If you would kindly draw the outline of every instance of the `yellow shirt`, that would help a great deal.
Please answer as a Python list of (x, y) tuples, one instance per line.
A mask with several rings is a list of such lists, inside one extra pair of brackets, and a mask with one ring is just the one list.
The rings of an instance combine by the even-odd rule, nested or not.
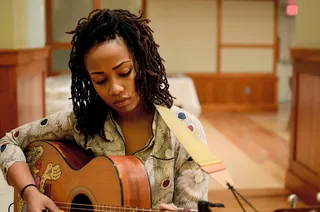
[[(152, 198), (152, 208), (158, 208), (161, 203), (174, 203), (177, 207), (197, 208), (197, 200), (207, 200), (209, 176), (201, 170), (199, 166), (195, 163), (167, 126), (162, 118), (156, 110), (153, 118), (152, 129), (153, 137), (146, 143), (145, 147), (133, 154), (143, 162), (146, 168), (150, 182)], [(91, 149), (95, 156), (125, 155), (125, 143), (120, 127), (113, 118), (110, 112), (107, 116), (104, 126), (105, 135), (108, 140), (108, 143), (98, 136), (88, 138), (87, 148), (84, 147), (84, 135), (78, 130), (76, 118), (72, 110), (62, 110), (43, 119), (32, 122), (13, 130), (5, 135), (0, 141), (0, 167), (5, 178), (7, 171), (11, 165), (18, 161), (27, 161), (23, 151), (26, 146), (32, 142), (44, 140), (73, 140), (84, 149)], [(205, 144), (207, 143), (204, 131), (202, 126), (198, 119), (193, 115), (175, 106), (170, 109), (178, 118), (182, 120), (191, 131)]]

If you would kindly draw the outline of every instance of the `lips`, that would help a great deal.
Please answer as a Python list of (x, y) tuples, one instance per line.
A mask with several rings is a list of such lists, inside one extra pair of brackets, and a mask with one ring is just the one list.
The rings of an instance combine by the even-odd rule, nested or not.
[(118, 106), (119, 107), (123, 107), (129, 104), (130, 103), (130, 99), (132, 98), (128, 97), (125, 97), (127, 98), (122, 98), (115, 101), (114, 100), (114, 105)]
[(120, 103), (128, 99), (131, 99), (128, 97), (124, 98), (122, 98), (118, 100), (114, 101), (114, 104)]

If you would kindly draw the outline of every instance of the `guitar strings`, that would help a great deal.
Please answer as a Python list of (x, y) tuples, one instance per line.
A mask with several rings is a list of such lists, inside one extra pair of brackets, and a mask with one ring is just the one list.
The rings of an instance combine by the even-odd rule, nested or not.
[[(139, 211), (154, 212), (158, 212), (164, 210), (162, 209), (152, 209), (136, 208), (128, 207), (114, 206), (100, 205), (92, 204), (94, 205), (84, 204), (75, 203), (59, 202), (53, 202), (61, 209), (79, 209), (87, 211), (109, 211), (108, 209), (115, 209), (110, 211), (129, 211), (127, 210), (134, 211)], [(91, 207), (95, 207), (98, 209), (88, 209), (77, 207), (74, 206)], [(175, 210), (178, 211), (180, 210)], [(64, 205), (66, 206), (63, 206)], [(69, 206), (70, 205), (72, 206)]]
[[(107, 209), (87, 209), (83, 208), (71, 207), (60, 207), (60, 209), (65, 210), (69, 209), (70, 210), (77, 210), (86, 211), (90, 211), (107, 212), (105, 211), (113, 212), (128, 211), (126, 210), (118, 210), (106, 208)], [(130, 210), (133, 211), (137, 211), (135, 210)]]
[[(124, 208), (116, 209), (105, 207), (107, 208), (102, 209), (98, 208), (94, 209), (88, 209), (75, 207), (61, 206), (58, 208), (63, 209), (71, 209), (84, 211), (88, 211), (103, 212), (109, 211), (112, 212), (129, 211), (134, 211), (132, 212), (139, 211), (148, 211), (146, 212), (153, 211), (158, 212), (167, 210), (165, 209), (161, 209), (157, 210), (153, 209), (144, 209), (128, 208)], [(173, 212), (181, 212), (181, 210), (174, 210), (176, 211), (170, 210)]]
[(62, 209), (71, 209), (85, 211), (95, 211), (99, 212), (112, 211), (116, 212), (123, 211), (161, 211), (159, 210), (155, 210), (149, 209), (151, 210), (146, 209), (144, 210), (132, 208), (124, 208), (126, 209), (120, 208), (119, 209), (106, 207), (102, 208), (98, 208), (101, 206), (98, 207), (93, 209), (89, 209), (77, 207), (60, 206), (59, 208)]
[[(122, 208), (134, 209), (131, 207), (127, 207), (117, 206), (105, 205), (91, 204), (93, 205), (89, 204), (85, 204), (75, 203), (59, 202), (53, 202), (60, 205), (72, 205), (76, 206), (91, 207), (100, 207), (113, 208), (117, 209)], [(150, 211), (154, 210), (157, 211), (156, 209), (140, 209), (142, 210), (146, 210)], [(138, 208), (133, 208), (136, 209), (138, 210)]]

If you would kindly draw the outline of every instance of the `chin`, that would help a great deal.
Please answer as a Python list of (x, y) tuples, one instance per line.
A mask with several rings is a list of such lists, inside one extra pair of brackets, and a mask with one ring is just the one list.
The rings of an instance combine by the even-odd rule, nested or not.
[(114, 107), (114, 110), (120, 113), (128, 113), (134, 111), (137, 107), (139, 102), (134, 104), (132, 103), (126, 106), (122, 107)]
[(136, 108), (131, 106), (125, 106), (127, 107), (117, 108), (119, 107), (114, 108), (115, 111), (121, 113), (127, 113), (132, 111)]

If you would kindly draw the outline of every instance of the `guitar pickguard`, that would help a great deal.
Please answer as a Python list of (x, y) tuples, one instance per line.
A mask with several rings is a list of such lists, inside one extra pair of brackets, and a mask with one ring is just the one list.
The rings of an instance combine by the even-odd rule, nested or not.
[[(46, 192), (45, 188), (47, 188), (46, 183), (49, 179), (54, 181), (59, 180), (62, 174), (61, 169), (59, 164), (54, 165), (51, 163), (46, 164), (46, 166), (44, 171), (41, 175), (40, 172), (43, 164), (41, 159), (43, 154), (44, 154), (44, 150), (42, 146), (35, 146), (33, 147), (27, 151), (26, 156), (26, 161), (28, 165), (37, 187), (40, 192), (49, 196), (48, 192)], [(27, 212), (27, 206), (25, 202), (20, 196), (18, 193), (18, 195), (17, 212)]]

